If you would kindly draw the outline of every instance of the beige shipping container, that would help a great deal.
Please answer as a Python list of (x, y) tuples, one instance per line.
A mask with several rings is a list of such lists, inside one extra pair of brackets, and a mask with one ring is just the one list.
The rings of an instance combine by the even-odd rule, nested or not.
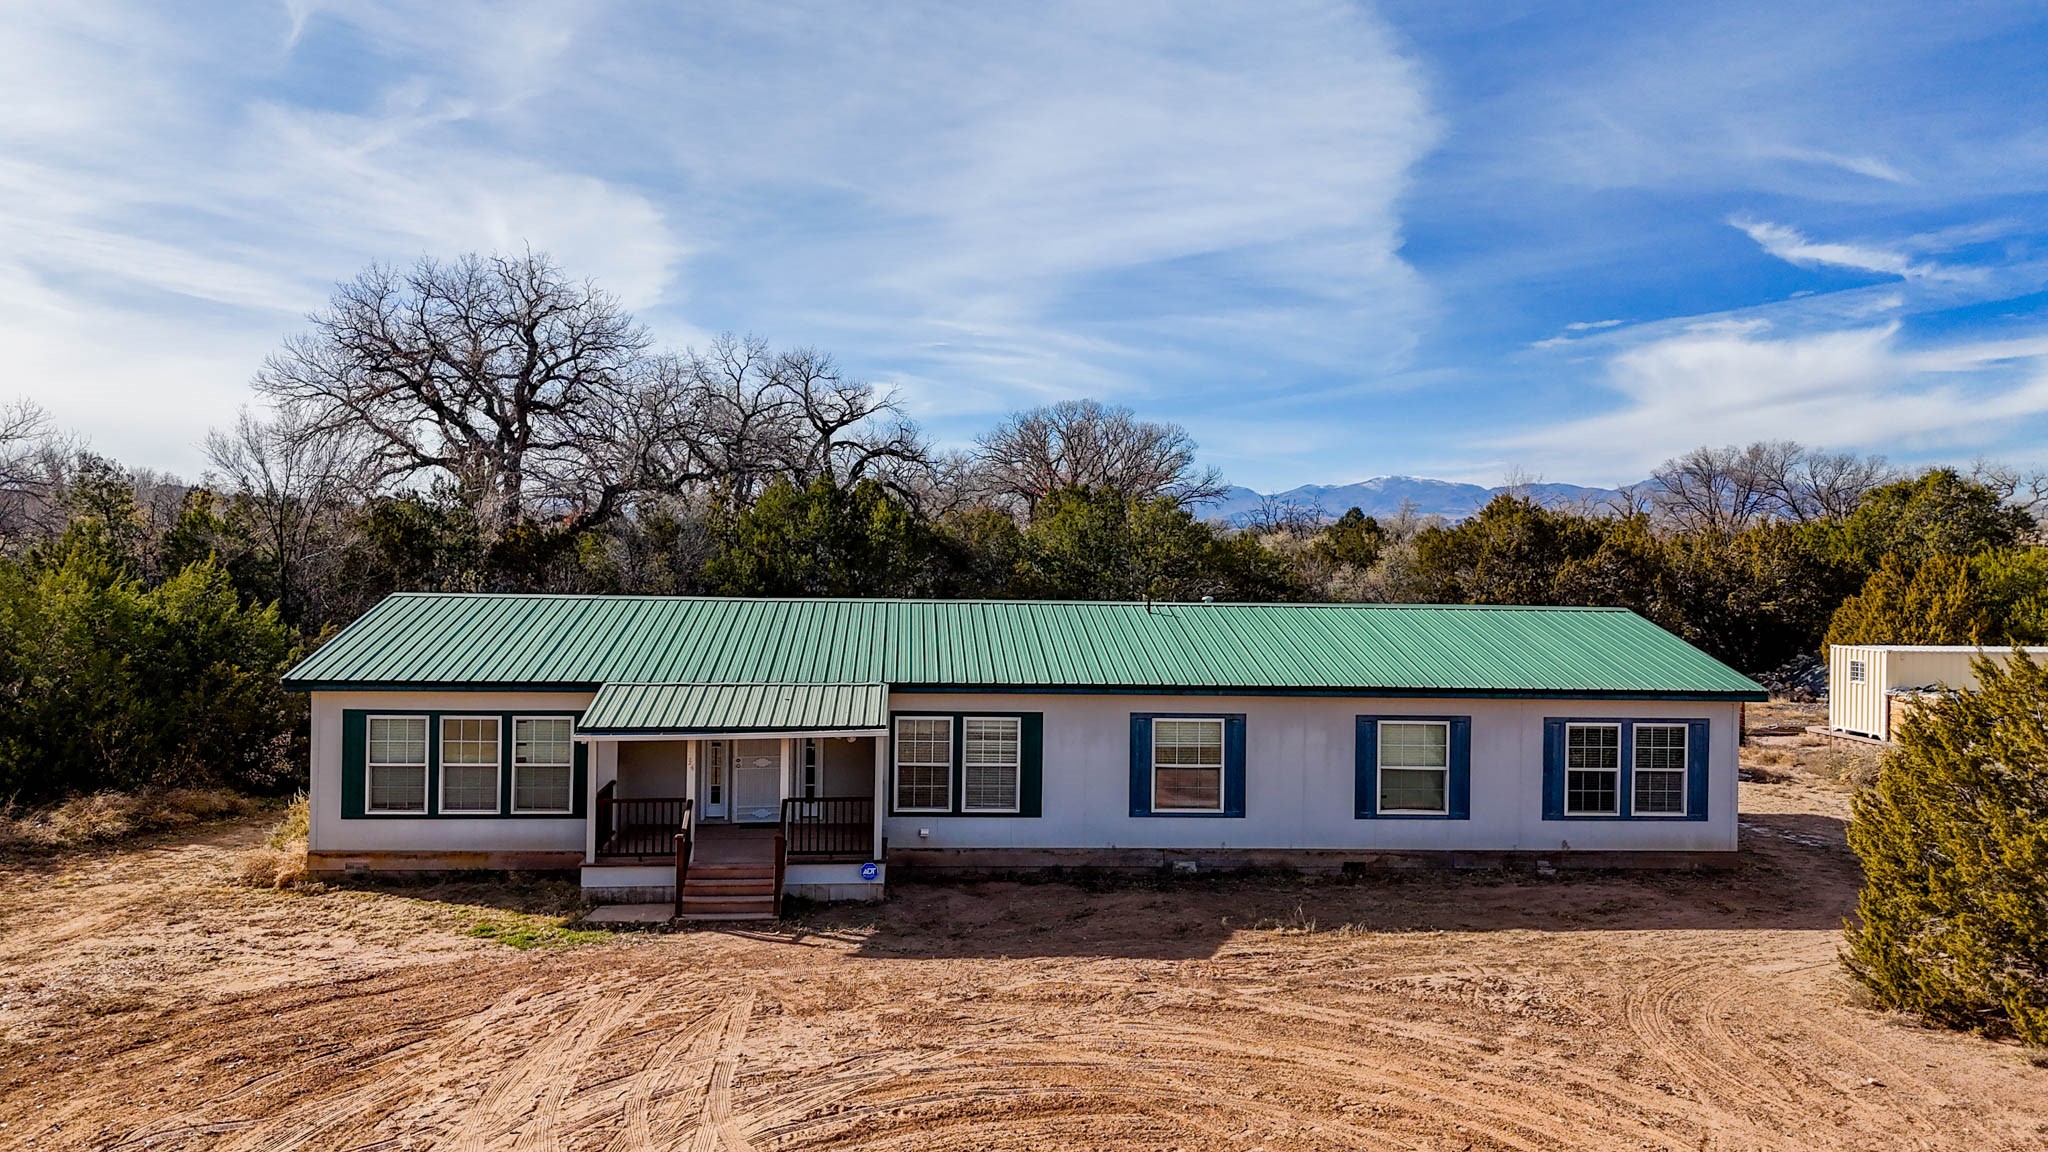
[[(1997, 660), (2009, 658), (2010, 649), (1982, 649), (1970, 646), (1896, 645), (1835, 645), (1829, 649), (1829, 728), (1889, 742), (1893, 728), (1890, 698), (1894, 690), (1931, 687), (1972, 690), (1978, 686), (1970, 664), (1981, 655)], [(2025, 649), (2036, 659), (2048, 656), (2048, 647)]]

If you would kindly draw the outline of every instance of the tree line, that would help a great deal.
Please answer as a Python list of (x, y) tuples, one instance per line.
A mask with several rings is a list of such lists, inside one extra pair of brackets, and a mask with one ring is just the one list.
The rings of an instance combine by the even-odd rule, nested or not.
[(369, 268), (264, 361), (253, 382), (263, 404), (207, 438), (208, 472), (190, 483), (94, 456), (24, 405), (0, 412), (0, 687), (14, 702), (0, 733), (0, 798), (203, 777), (256, 786), (289, 779), (302, 763), (297, 703), (275, 690), (276, 675), (297, 656), (395, 590), (442, 590), (745, 595), (1584, 604), (1628, 606), (1745, 671), (1766, 670), (1829, 641), (1984, 642), (2048, 639), (2048, 558), (2039, 523), (2048, 481), (1988, 465), (1905, 473), (1876, 458), (1824, 452), (1785, 441), (1691, 451), (1602, 506), (1554, 506), (1512, 489), (1464, 521), (1275, 505), (1228, 526), (1204, 513), (1224, 487), (1183, 427), (1089, 400), (1017, 411), (959, 450), (933, 445), (894, 394), (847, 376), (827, 353), (726, 335), (701, 348), (661, 349), (614, 297), (532, 253)]

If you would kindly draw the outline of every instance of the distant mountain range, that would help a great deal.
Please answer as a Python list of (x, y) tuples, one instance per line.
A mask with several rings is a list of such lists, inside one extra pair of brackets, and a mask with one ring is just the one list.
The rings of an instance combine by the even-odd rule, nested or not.
[[(1509, 488), (1404, 476), (1386, 476), (1344, 485), (1305, 485), (1277, 493), (1262, 494), (1248, 488), (1232, 486), (1221, 499), (1201, 510), (1204, 518), (1239, 525), (1254, 517), (1268, 500), (1303, 509), (1319, 509), (1332, 520), (1354, 506), (1375, 517), (1391, 516), (1407, 505), (1420, 515), (1438, 515), (1450, 520), (1464, 519)], [(1557, 483), (1534, 483), (1519, 488), (1543, 504), (1596, 504), (1619, 495), (1618, 490)]]

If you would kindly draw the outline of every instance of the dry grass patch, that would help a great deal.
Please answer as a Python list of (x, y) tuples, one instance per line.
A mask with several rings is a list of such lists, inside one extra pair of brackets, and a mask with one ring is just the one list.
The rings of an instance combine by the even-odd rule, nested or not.
[(135, 793), (101, 792), (38, 808), (0, 807), (0, 853), (39, 853), (104, 845), (138, 835), (187, 827), (256, 813), (265, 805), (263, 800), (225, 789), (179, 788)]
[(290, 803), (277, 823), (267, 834), (264, 843), (241, 854), (237, 861), (236, 871), (239, 881), (253, 887), (283, 889), (301, 886), (307, 882), (306, 855), (310, 817), (308, 797), (302, 791)]

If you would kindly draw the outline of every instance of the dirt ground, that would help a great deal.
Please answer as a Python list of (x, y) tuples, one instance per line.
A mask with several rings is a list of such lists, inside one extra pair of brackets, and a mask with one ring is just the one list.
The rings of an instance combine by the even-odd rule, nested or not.
[[(2048, 1072), (2015, 1047), (1926, 1029), (1864, 1008), (1836, 958), (1857, 875), (1841, 839), (1855, 757), (1805, 737), (1762, 739), (1745, 754), (1743, 864), (1730, 874), (1418, 874), (1321, 883), (1289, 878), (1205, 879), (1095, 891), (1062, 884), (904, 885), (880, 908), (824, 910), (784, 930), (554, 935), (554, 947), (506, 947), (562, 891), (545, 886), (263, 893), (230, 882), (236, 853), (262, 838), (262, 822), (244, 821), (93, 854), (0, 866), (0, 1147), (12, 1149), (810, 1149), (815, 1148), (1972, 1149), (2048, 1148)], [(1752, 726), (1800, 715), (1753, 709)]]

